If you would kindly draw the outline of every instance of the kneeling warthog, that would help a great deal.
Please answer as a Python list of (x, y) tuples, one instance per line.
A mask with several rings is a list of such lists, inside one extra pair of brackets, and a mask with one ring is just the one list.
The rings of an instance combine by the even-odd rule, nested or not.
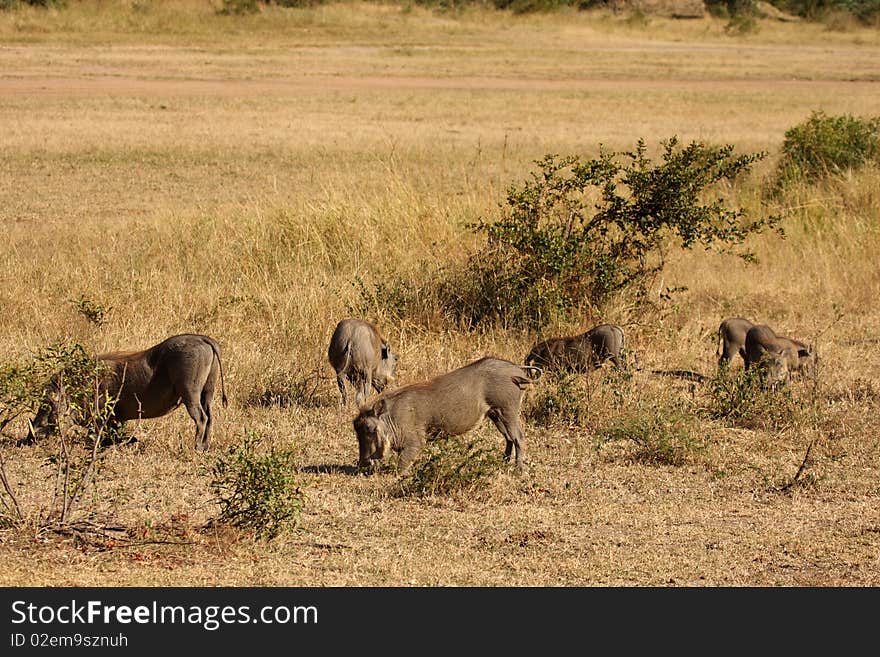
[(622, 353), (626, 344), (622, 327), (612, 324), (601, 324), (580, 335), (547, 339), (534, 345), (524, 361), (526, 365), (536, 365), (543, 368), (555, 370), (570, 370), (578, 372), (586, 372), (597, 368), (609, 359), (617, 366), (623, 366)]
[(740, 317), (732, 317), (722, 321), (718, 329), (718, 346), (716, 350), (716, 355), (720, 355), (718, 362), (718, 367), (723, 368), (729, 365), (731, 360), (739, 353), (745, 363), (747, 359), (745, 349), (746, 333), (755, 325), (750, 321)]
[(790, 379), (790, 374), (800, 372), (816, 362), (816, 357), (812, 348), (802, 342), (781, 336), (777, 336), (769, 326), (763, 325), (756, 325), (747, 331), (745, 343), (745, 365), (747, 370), (752, 366), (760, 366), (766, 370), (768, 386)]
[(353, 422), (359, 445), (359, 466), (368, 466), (371, 460), (382, 459), (390, 449), (399, 453), (398, 470), (405, 472), (424, 447), (427, 437), (442, 434), (453, 436), (468, 432), (488, 416), (506, 440), (505, 457), (509, 461), (515, 447), (517, 467), (522, 468), (525, 461), (525, 437), (518, 418), (525, 387), (541, 376), (541, 368), (518, 365), (503, 359), (487, 357), (425, 382), (410, 385), (382, 394), (361, 410)]
[(362, 405), (368, 396), (371, 387), (378, 393), (382, 392), (389, 382), (393, 381), (398, 358), (375, 326), (369, 322), (358, 319), (344, 319), (338, 323), (331, 338), (328, 350), (328, 359), (336, 372), (337, 383), (340, 393), (340, 406), (344, 407), (347, 403), (345, 383), (346, 379), (356, 388), (356, 402), (358, 406)]
[[(218, 374), (220, 378), (223, 406), (227, 405), (219, 347), (215, 340), (205, 335), (184, 334), (171, 337), (145, 351), (105, 353), (95, 358), (106, 366), (97, 386), (99, 395), (114, 400), (110, 422), (119, 426), (127, 420), (154, 418), (164, 416), (183, 404), (196, 425), (195, 446), (199, 451), (207, 448), (213, 417), (213, 398)], [(57, 425), (59, 417), (66, 409), (67, 403), (56, 377), (47, 387), (47, 396), (31, 425), (28, 440), (47, 436)]]

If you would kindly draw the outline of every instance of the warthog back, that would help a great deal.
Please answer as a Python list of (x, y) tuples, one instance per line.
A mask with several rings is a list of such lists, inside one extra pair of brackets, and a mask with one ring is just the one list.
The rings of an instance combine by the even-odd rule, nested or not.
[(601, 324), (580, 335), (547, 339), (534, 345), (524, 361), (528, 365), (532, 364), (549, 369), (564, 371), (588, 372), (600, 366), (609, 359), (615, 366), (621, 366), (625, 340), (623, 329), (619, 326), (612, 324)]

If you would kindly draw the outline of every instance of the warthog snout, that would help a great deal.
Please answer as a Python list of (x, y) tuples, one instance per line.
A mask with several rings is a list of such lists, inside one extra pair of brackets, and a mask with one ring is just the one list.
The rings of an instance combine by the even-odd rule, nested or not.
[(790, 375), (788, 361), (791, 356), (789, 349), (779, 353), (766, 353), (761, 362), (762, 366), (766, 369), (767, 383), (769, 387), (774, 388), (780, 384), (788, 380)]

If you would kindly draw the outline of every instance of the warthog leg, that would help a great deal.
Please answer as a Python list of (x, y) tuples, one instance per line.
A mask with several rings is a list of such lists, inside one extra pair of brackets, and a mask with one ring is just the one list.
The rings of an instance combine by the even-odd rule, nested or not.
[(525, 461), (525, 437), (518, 419), (516, 416), (498, 409), (494, 409), (487, 414), (506, 441), (505, 454), (505, 459), (509, 461), (514, 448), (516, 453), (516, 462), (517, 468), (522, 468)]
[(419, 437), (413, 436), (404, 438), (404, 447), (399, 454), (398, 459), (398, 472), (402, 474), (407, 472), (412, 464), (424, 447), (425, 441), (425, 437)]
[(207, 448), (211, 431), (213, 420), (213, 397), (214, 389), (206, 387), (202, 392), (201, 399), (201, 405), (205, 412), (206, 416), (206, 421), (203, 442), (205, 448)]
[(369, 395), (372, 385), (372, 375), (370, 371), (368, 371), (361, 374), (358, 381), (358, 386), (356, 396), (356, 402), (359, 407), (365, 402)]
[(727, 367), (731, 362), (734, 357), (738, 354), (743, 357), (744, 362), (746, 359), (744, 346), (736, 349), (736, 350), (725, 344), (723, 351), (719, 359), (718, 364), (719, 369)]
[(346, 380), (346, 376), (344, 372), (338, 372), (336, 378), (338, 387), (340, 391), (340, 407), (344, 409), (347, 405), (347, 397), (345, 384)]
[(199, 400), (194, 398), (187, 398), (184, 403), (188, 413), (193, 420), (196, 426), (195, 443), (195, 448), (200, 451), (207, 450), (207, 443), (208, 415), (203, 408)]

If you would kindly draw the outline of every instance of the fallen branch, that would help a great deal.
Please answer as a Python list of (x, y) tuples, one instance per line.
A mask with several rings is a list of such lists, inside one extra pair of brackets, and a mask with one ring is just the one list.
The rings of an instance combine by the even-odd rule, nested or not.
[(651, 370), (651, 373), (666, 376), (672, 376), (701, 383), (707, 381), (709, 377), (689, 370)]
[(806, 469), (811, 450), (815, 441), (811, 441), (808, 446), (804, 457), (802, 463), (793, 477), (788, 483), (781, 487), (781, 491), (786, 491), (793, 487), (798, 481), (801, 476)]
[(814, 343), (818, 341), (820, 337), (841, 320), (847, 314), (846, 311), (838, 310), (836, 318), (834, 319), (824, 328), (817, 334), (814, 336), (813, 341)]
[(2, 501), (3, 505), (7, 510), (14, 511), (17, 520), (22, 520), (23, 516), (19, 504), (10, 484), (7, 475), (5, 465), (5, 459), (2, 450), (0, 450), (0, 482), (1, 480), (5, 492), (12, 504), (11, 508), (4, 497), (0, 496), (0, 501)]

